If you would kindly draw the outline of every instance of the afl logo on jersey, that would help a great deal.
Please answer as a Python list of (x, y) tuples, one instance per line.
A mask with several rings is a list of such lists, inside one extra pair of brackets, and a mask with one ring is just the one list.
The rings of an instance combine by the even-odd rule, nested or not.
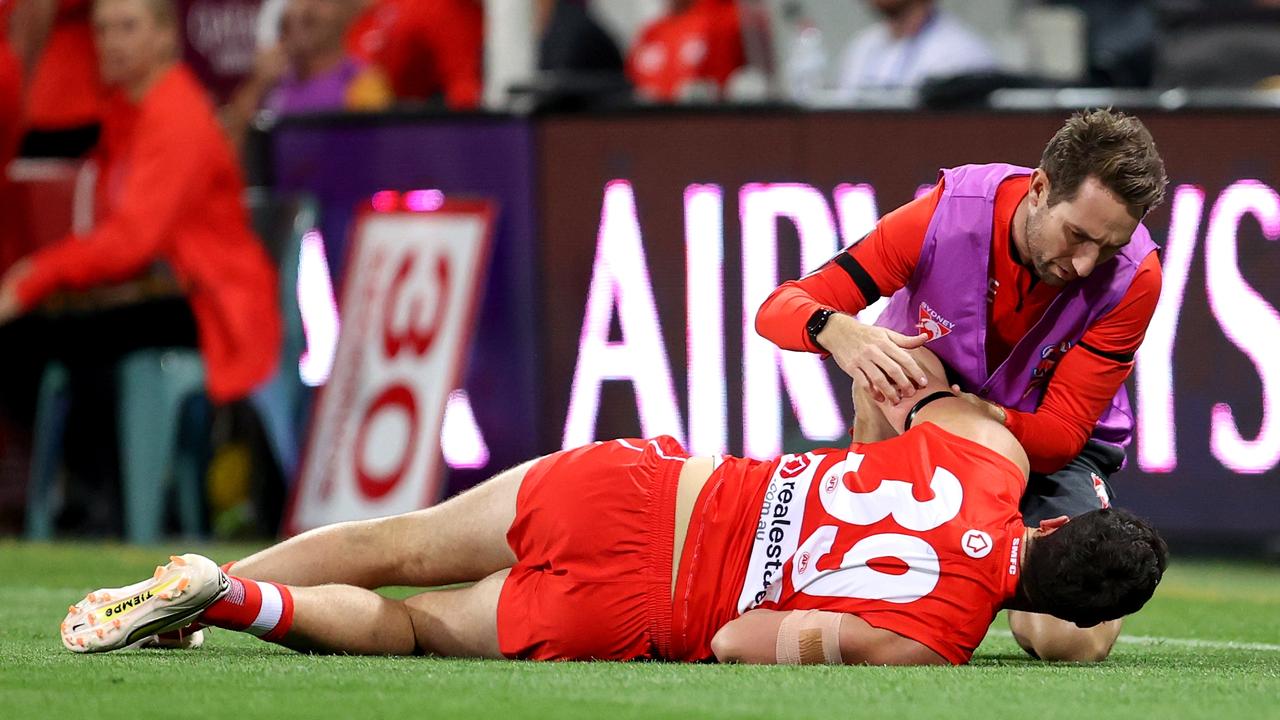
[(991, 552), (993, 545), (990, 535), (985, 532), (973, 529), (969, 529), (963, 536), (961, 542), (963, 551), (969, 556), (976, 559), (980, 559), (986, 556)]

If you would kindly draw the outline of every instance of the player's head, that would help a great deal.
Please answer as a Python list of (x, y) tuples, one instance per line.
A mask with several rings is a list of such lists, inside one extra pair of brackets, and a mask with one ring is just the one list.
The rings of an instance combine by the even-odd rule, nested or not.
[(1040, 164), (1031, 177), (1025, 230), (1027, 259), (1041, 281), (1057, 287), (1090, 274), (1095, 267), (1113, 258), (1128, 242), (1142, 217), (1163, 200), (1167, 180), (1162, 160), (1149, 131), (1137, 118), (1109, 110), (1094, 110), (1074, 114), (1046, 145)]
[(105, 84), (130, 89), (176, 58), (179, 46), (178, 23), (173, 0), (95, 0), (93, 8), (93, 23), (100, 73)]
[(1124, 510), (1109, 508), (1089, 512), (1033, 539), (1027, 548), (1021, 571), (1020, 588), (1032, 611), (1049, 614), (1085, 628), (1138, 611), (1152, 595), (1167, 565), (1168, 555), (1167, 546), (1156, 530), (1139, 518)]

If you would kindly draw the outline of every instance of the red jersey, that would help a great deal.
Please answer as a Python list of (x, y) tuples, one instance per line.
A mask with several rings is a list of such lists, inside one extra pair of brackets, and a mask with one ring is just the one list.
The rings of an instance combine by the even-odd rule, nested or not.
[(741, 36), (740, 21), (737, 4), (731, 0), (696, 0), (688, 9), (659, 19), (642, 31), (626, 60), (626, 73), (640, 92), (654, 99), (669, 101), (677, 99), (683, 86), (690, 81), (704, 79), (715, 81), (722, 89), (731, 74), (746, 62)]
[(19, 258), (23, 240), (18, 235), (18, 222), (13, 221), (21, 212), (13, 185), (8, 177), (8, 165), (16, 155), (22, 132), (22, 67), (8, 40), (8, 17), (14, 5), (10, 0), (0, 0), (0, 216), (9, 220), (0, 224), (0, 276)]
[[(1025, 448), (1035, 473), (1055, 472), (1079, 454), (1097, 422), (1133, 369), (1134, 355), (1143, 339), (1160, 294), (1161, 269), (1157, 255), (1152, 252), (1142, 261), (1127, 292), (1116, 306), (1087, 329), (1078, 345), (1062, 358), (1050, 381), (1041, 404), (1033, 414), (1006, 409), (1006, 426)], [(823, 306), (854, 314), (879, 297), (891, 295), (910, 281), (944, 185), (941, 181), (930, 192), (885, 215), (867, 237), (847, 249), (838, 260), (801, 279), (782, 283), (761, 306), (756, 318), (756, 331), (783, 349), (817, 352), (804, 330), (812, 313)], [(1062, 289), (1035, 280), (1034, 273), (1020, 262), (1010, 244), (1011, 221), (1029, 186), (1029, 175), (1007, 178), (997, 189), (993, 217), (987, 348), (988, 367), (999, 367), (1015, 344), (1035, 325)]]
[(353, 56), (376, 65), (385, 73), (397, 97), (403, 99), (425, 99), (442, 94), (448, 107), (460, 110), (477, 108), (480, 104), (482, 92), (482, 63), (484, 24), (483, 6), (476, 0), (375, 0), (355, 20), (347, 30), (345, 46)]
[(720, 627), (750, 609), (802, 610), (815, 609), (855, 614), (869, 624), (924, 644), (953, 664), (965, 664), (980, 644), (997, 612), (1016, 592), (1024, 527), (1017, 507), (1026, 483), (1024, 474), (1010, 459), (925, 421), (900, 436), (882, 442), (789, 455), (767, 462), (730, 458), (713, 473), (695, 506), (681, 560), (674, 601), (672, 652), (676, 659), (695, 660), (710, 656), (710, 641)]
[(92, 4), (89, 0), (59, 0), (57, 12), (43, 49), (34, 67), (27, 92), (25, 111), (28, 127), (43, 130), (59, 130), (97, 123), (100, 118), (105, 92), (98, 71), (98, 62), (90, 19)]

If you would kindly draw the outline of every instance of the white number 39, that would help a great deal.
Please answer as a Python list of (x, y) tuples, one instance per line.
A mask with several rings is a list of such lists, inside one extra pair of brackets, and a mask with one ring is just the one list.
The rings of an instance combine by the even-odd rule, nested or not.
[[(792, 582), (797, 591), (810, 595), (878, 600), (906, 604), (928, 595), (938, 583), (939, 563), (937, 552), (928, 542), (918, 536), (896, 533), (882, 533), (864, 538), (853, 545), (842, 557), (839, 567), (819, 570), (817, 560), (831, 552), (838, 532), (838, 526), (828, 525), (817, 528), (796, 551), (792, 567)], [(915, 500), (910, 482), (884, 478), (872, 492), (860, 493), (849, 489), (842, 480), (845, 472), (856, 472), (864, 457), (852, 452), (846, 461), (832, 467), (824, 476), (819, 492), (820, 501), (828, 514), (848, 524), (868, 526), (890, 517), (905, 530), (924, 532), (940, 527), (960, 513), (964, 490), (955, 475), (944, 468), (936, 467), (929, 483), (934, 497), (927, 501)], [(895, 558), (907, 567), (904, 573), (884, 572), (867, 565), (874, 558)]]

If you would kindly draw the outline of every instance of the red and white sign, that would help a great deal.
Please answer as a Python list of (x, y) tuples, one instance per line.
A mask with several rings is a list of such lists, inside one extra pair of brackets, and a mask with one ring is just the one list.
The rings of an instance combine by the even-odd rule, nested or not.
[(333, 372), (317, 403), (300, 477), (293, 495), (285, 528), (291, 534), (330, 523), (406, 512), (434, 504), (441, 496), (442, 474), (439, 440), (448, 393), (456, 387), (467, 346), (487, 258), (492, 215), (491, 205), (481, 202), (448, 202), (431, 212), (375, 212), (362, 215), (356, 222), (339, 311), (343, 320)]

